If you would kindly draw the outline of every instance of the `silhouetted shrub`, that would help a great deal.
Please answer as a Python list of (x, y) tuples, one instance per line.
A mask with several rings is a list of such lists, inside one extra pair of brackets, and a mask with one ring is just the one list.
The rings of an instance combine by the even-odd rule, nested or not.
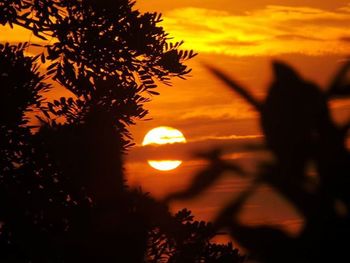
[[(211, 226), (205, 223), (191, 222), (187, 211), (174, 217), (170, 214), (167, 206), (156, 201), (140, 191), (132, 190), (127, 187), (123, 175), (122, 153), (132, 144), (127, 128), (136, 118), (142, 118), (148, 113), (142, 105), (149, 100), (145, 94), (157, 94), (155, 80), (169, 84), (172, 77), (184, 78), (190, 71), (182, 62), (195, 56), (194, 52), (178, 50), (183, 42), (170, 44), (166, 33), (158, 24), (162, 17), (155, 13), (142, 14), (132, 8), (134, 4), (127, 0), (103, 1), (85, 0), (6, 0), (0, 2), (0, 24), (27, 28), (44, 41), (36, 44), (0, 45), (0, 262), (164, 262), (164, 258), (170, 262), (224, 262), (240, 262), (241, 258), (231, 246), (210, 245), (209, 239), (216, 234)], [(73, 97), (64, 97), (50, 102), (45, 99), (44, 92), (55, 89), (59, 85), (70, 91)], [(32, 57), (24, 55), (29, 46), (40, 50), (39, 55)], [(31, 126), (28, 113), (37, 118), (41, 124), (37, 127)], [(167, 243), (165, 251), (157, 241), (165, 239)], [(39, 68), (45, 72), (40, 75)]]

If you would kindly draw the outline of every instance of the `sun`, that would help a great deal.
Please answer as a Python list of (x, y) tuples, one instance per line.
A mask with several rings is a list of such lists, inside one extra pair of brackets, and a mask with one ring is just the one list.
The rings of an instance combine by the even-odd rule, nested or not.
[[(149, 131), (145, 136), (142, 143), (143, 146), (152, 144), (161, 145), (165, 144), (182, 143), (186, 143), (186, 140), (183, 134), (178, 130), (174, 128), (166, 126), (160, 126)], [(167, 171), (172, 170), (176, 168), (181, 165), (182, 161), (180, 160), (148, 160), (148, 164), (152, 167), (158, 170), (163, 171)]]

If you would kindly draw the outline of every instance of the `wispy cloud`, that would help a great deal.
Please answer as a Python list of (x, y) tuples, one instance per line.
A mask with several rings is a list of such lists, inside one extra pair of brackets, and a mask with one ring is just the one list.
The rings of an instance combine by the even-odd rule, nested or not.
[(221, 148), (228, 159), (234, 159), (246, 156), (246, 154), (241, 154), (252, 150), (249, 146), (254, 146), (261, 147), (262, 143), (262, 135), (243, 135), (245, 136), (232, 135), (228, 136), (206, 136), (195, 140), (191, 140), (186, 143), (169, 144), (161, 145), (151, 145), (143, 146), (139, 145), (134, 147), (130, 152), (128, 157), (129, 161), (145, 161), (149, 159), (157, 160), (166, 159), (177, 160), (175, 159), (188, 160), (196, 159), (195, 153), (204, 152), (217, 148)]
[(311, 55), (336, 54), (350, 54), (350, 44), (341, 40), (349, 34), (350, 10), (348, 6), (332, 11), (315, 8), (271, 5), (259, 10), (247, 12), (242, 15), (232, 14), (228, 12), (199, 8), (181, 8), (166, 12), (163, 24), (166, 29), (176, 40), (185, 39), (186, 48), (190, 48), (200, 52), (214, 53), (243, 56), (250, 55), (277, 55), (291, 53), (299, 53)]

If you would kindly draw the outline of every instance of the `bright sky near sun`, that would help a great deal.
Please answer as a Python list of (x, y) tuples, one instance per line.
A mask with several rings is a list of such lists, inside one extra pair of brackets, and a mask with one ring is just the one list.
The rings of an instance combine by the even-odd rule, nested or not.
[[(313, 55), (348, 53), (349, 45), (349, 34), (348, 26), (350, 22), (350, 6), (344, 1), (332, 1), (332, 4), (323, 4), (316, 1), (308, 6), (307, 1), (247, 1), (245, 6), (234, 1), (215, 1), (215, 6), (212, 1), (203, 1), (181, 1), (174, 4), (167, 4), (167, 8), (163, 6), (164, 18), (163, 25), (175, 40), (186, 40), (185, 47), (200, 52), (243, 56), (252, 55), (274, 55), (290, 53), (299, 53)], [(140, 6), (144, 9), (156, 9), (159, 1), (139, 1)]]
[[(189, 141), (205, 141), (208, 137), (212, 139), (237, 141), (232, 136), (260, 135), (259, 126), (256, 120), (257, 114), (238, 97), (233, 94), (203, 68), (202, 63), (209, 63), (224, 70), (250, 89), (258, 97), (263, 98), (267, 86), (271, 78), (270, 63), (272, 59), (281, 59), (296, 67), (304, 77), (316, 82), (325, 87), (336, 70), (350, 53), (350, 1), (338, 0), (333, 1), (295, 0), (250, 0), (242, 1), (220, 0), (214, 1), (208, 0), (178, 1), (142, 0), (135, 5), (142, 11), (155, 11), (162, 12), (164, 20), (162, 24), (174, 41), (185, 40), (184, 48), (193, 49), (200, 54), (187, 64), (193, 68), (192, 77), (185, 81), (175, 80), (172, 88), (160, 87), (161, 96), (155, 97), (149, 106), (153, 120), (146, 123), (140, 122), (134, 131), (136, 142), (140, 143), (147, 130), (160, 125), (168, 125), (179, 129), (184, 132)], [(348, 103), (333, 105), (343, 112)]]
[[(255, 167), (257, 155), (243, 151), (242, 144), (261, 142), (261, 135), (257, 113), (240, 98), (231, 92), (207, 72), (203, 65), (208, 63), (223, 70), (251, 90), (258, 98), (263, 99), (267, 87), (272, 77), (271, 60), (278, 59), (285, 61), (294, 66), (306, 79), (316, 82), (324, 89), (338, 68), (350, 54), (350, 0), (321, 1), (309, 0), (247, 0), (243, 1), (221, 0), (164, 1), (158, 0), (142, 0), (137, 3), (136, 7), (143, 11), (157, 11), (163, 14), (163, 26), (174, 41), (185, 40), (184, 48), (195, 50), (199, 55), (187, 64), (194, 69), (187, 81), (175, 80), (172, 87), (163, 87), (159, 89), (161, 95), (154, 98), (149, 105), (151, 121), (139, 122), (132, 130), (137, 144), (141, 145), (144, 135), (152, 128), (164, 125), (174, 127), (183, 132), (187, 139), (187, 145), (169, 146), (160, 151), (151, 147), (145, 148), (137, 146), (130, 153), (128, 167), (131, 181), (140, 184), (147, 190), (158, 196), (186, 185), (195, 171), (203, 167), (203, 163), (194, 157), (196, 152), (217, 147), (224, 148), (227, 158), (240, 160), (246, 167)], [(300, 225), (300, 218), (291, 210), (272, 192), (262, 189), (248, 207), (244, 219), (251, 222), (275, 222), (295, 231)], [(211, 218), (221, 204), (232, 198), (232, 193), (237, 193), (248, 184), (243, 179), (226, 179), (207, 192), (201, 199), (186, 204), (201, 218)], [(158, 158), (162, 156), (173, 159), (183, 159), (183, 163), (179, 168), (167, 173), (157, 172), (147, 166), (145, 158)], [(331, 104), (334, 114), (338, 121), (350, 116), (350, 103), (345, 101)], [(274, 204), (267, 208), (262, 203)], [(273, 217), (269, 219), (264, 217), (267, 213)], [(175, 204), (178, 209), (184, 204)]]

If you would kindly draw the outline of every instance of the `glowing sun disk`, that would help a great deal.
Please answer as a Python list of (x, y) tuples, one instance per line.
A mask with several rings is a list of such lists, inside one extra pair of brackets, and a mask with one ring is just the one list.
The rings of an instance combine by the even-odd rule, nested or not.
[[(148, 132), (144, 138), (142, 145), (147, 145), (154, 144), (158, 145), (178, 143), (185, 143), (186, 140), (183, 134), (179, 130), (169, 127), (165, 126), (161, 126), (153, 129)], [(158, 170), (163, 171), (167, 171), (172, 170), (176, 168), (181, 165), (182, 161), (180, 160), (148, 160), (148, 164), (152, 167)]]
[(153, 160), (149, 160), (148, 163), (150, 166), (158, 170), (163, 171), (167, 171), (172, 170), (176, 168), (181, 165), (182, 161), (178, 160), (165, 160), (159, 161)]

